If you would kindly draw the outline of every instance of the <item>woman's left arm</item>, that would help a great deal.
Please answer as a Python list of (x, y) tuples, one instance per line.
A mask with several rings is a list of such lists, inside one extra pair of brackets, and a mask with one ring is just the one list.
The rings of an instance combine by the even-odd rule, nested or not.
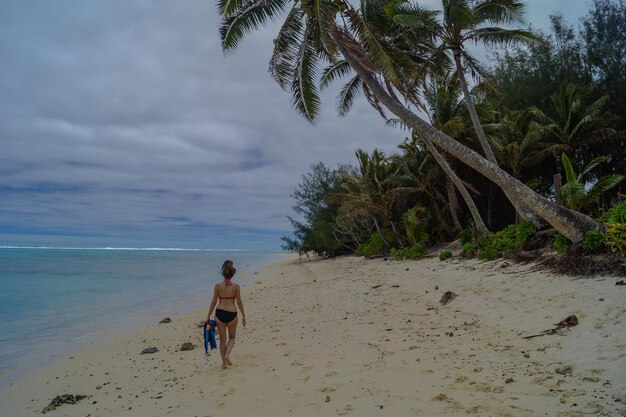
[(242, 323), (245, 328), (246, 325), (246, 316), (243, 303), (241, 297), (241, 288), (242, 287), (238, 286), (236, 295), (236, 299), (240, 312), (241, 310), (242, 318)]

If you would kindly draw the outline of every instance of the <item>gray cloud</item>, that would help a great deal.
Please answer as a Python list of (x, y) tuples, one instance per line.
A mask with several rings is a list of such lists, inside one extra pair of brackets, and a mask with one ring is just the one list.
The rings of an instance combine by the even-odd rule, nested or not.
[[(352, 160), (355, 148), (394, 150), (403, 134), (385, 127), (378, 115), (361, 99), (351, 114), (342, 119), (335, 114), (333, 92), (326, 93), (322, 118), (316, 127), (309, 124), (290, 108), (289, 97), (269, 77), (266, 70), (277, 25), (248, 36), (236, 53), (223, 56), (217, 35), (218, 19), (215, 5), (210, 1), (170, 2), (143, 0), (139, 1), (75, 2), (14, 2), (3, 5), (0, 17), (0, 128), (0, 245), (153, 246), (279, 248), (279, 237), (290, 229), (285, 217), (293, 203), (288, 196), (311, 164), (321, 160), (331, 165)], [(545, 12), (549, 2), (561, 8), (560, 2), (528, 1), (530, 13)], [(568, 3), (568, 11), (585, 9), (582, 3), (577, 9)]]

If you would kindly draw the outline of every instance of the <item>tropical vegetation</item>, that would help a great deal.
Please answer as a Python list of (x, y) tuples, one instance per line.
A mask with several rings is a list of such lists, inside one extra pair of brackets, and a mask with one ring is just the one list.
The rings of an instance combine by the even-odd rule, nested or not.
[[(347, 165), (332, 169), (320, 163), (307, 173), (294, 193), (298, 219), (291, 218), (295, 235), (283, 237), (286, 249), (332, 256), (348, 252), (368, 257), (387, 254), (399, 260), (424, 256), (429, 246), (461, 238), (464, 256), (476, 256), (486, 260), (523, 249), (530, 240), (550, 234), (557, 250), (583, 246), (590, 253), (609, 251), (624, 255), (624, 220), (608, 221), (607, 213), (619, 212), (626, 187), (623, 175), (626, 169), (626, 72), (626, 4), (624, 0), (594, 0), (578, 31), (559, 16), (552, 16), (550, 31), (533, 31), (524, 23), (524, 2), (513, 0), (442, 0), (440, 11), (410, 0), (362, 0), (359, 5), (343, 0), (217, 0), (223, 20), (220, 29), (223, 49), (235, 50), (244, 36), (272, 21), (281, 20), (269, 66), (270, 75), (291, 94), (293, 107), (309, 121), (315, 121), (321, 111), (320, 91), (343, 79), (337, 100), (339, 114), (346, 114), (361, 94), (389, 126), (398, 127), (398, 151), (389, 156), (378, 150), (356, 150), (357, 167)], [(490, 62), (482, 62), (467, 49), (469, 45), (485, 45), (497, 52)]]

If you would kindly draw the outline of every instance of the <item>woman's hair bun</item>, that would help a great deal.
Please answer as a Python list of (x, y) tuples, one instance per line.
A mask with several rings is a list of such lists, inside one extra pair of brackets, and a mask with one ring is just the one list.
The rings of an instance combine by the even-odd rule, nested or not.
[(223, 264), (221, 269), (221, 273), (224, 278), (229, 279), (233, 277), (235, 275), (236, 271), (231, 260), (225, 260)]

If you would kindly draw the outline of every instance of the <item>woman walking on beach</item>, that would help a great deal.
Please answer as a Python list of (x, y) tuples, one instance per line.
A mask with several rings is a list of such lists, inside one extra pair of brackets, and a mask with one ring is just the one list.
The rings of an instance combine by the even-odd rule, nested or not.
[(220, 352), (223, 363), (221, 368), (225, 369), (232, 364), (229, 358), (235, 342), (238, 321), (237, 312), (237, 305), (241, 311), (243, 327), (246, 323), (246, 317), (240, 291), (240, 285), (231, 282), (236, 271), (231, 260), (225, 260), (220, 271), (225, 280), (215, 285), (213, 298), (207, 316), (207, 321), (209, 321), (213, 309), (217, 306), (215, 313), (215, 319), (219, 331), (220, 339)]

